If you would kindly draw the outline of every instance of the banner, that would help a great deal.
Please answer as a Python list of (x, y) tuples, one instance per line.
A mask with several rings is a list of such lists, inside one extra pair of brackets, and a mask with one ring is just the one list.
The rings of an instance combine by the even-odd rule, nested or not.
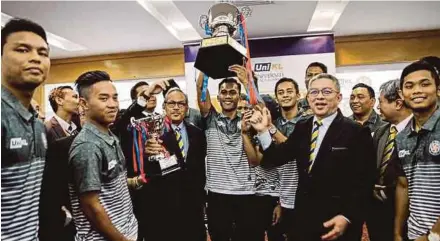
[[(313, 62), (320, 62), (325, 64), (328, 68), (328, 72), (332, 74), (336, 73), (334, 38), (333, 34), (326, 34), (317, 36), (300, 36), (280, 38), (274, 38), (250, 40), (249, 45), (253, 65), (252, 67), (258, 79), (258, 85), (260, 94), (274, 94), (275, 83), (280, 79), (284, 77), (292, 78), (297, 81), (301, 94), (306, 93), (305, 82), (305, 72), (308, 65)], [(185, 63), (185, 76), (187, 83), (187, 92), (190, 100), (197, 100), (196, 85), (195, 81), (200, 71), (194, 68), (194, 64), (198, 51), (199, 45), (187, 45), (184, 47)], [(208, 88), (211, 96), (216, 96), (218, 92), (218, 84), (222, 79), (217, 80), (209, 79)], [(190, 101), (190, 106), (195, 108), (197, 105), (197, 101)]]

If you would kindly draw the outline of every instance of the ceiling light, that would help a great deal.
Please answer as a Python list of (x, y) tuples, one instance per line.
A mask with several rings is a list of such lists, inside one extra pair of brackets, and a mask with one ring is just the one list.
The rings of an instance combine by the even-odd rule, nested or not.
[[(51, 45), (67, 51), (73, 52), (74, 51), (78, 51), (87, 50), (84, 46), (74, 43), (64, 38), (54, 34), (46, 31), (47, 39), (47, 40), (50, 46)], [(2, 12), (1, 15), (1, 24), (3, 28), (7, 22), (11, 19), (13, 18), (13, 17)]]
[(187, 42), (201, 39), (200, 34), (196, 31), (192, 25), (172, 1), (158, 1), (140, 0), (136, 1), (148, 12), (154, 17), (177, 39), (182, 42)]
[(343, 0), (338, 1), (319, 1), (316, 6), (314, 13), (308, 27), (308, 32), (319, 31), (328, 31), (333, 29), (340, 17), (345, 8), (349, 1)]

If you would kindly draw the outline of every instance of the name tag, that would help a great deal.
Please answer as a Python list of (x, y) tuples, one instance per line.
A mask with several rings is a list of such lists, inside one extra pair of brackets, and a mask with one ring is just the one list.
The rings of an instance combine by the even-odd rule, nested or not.
[(109, 162), (108, 165), (108, 170), (112, 170), (116, 165), (117, 164), (117, 160), (113, 160)]
[(346, 147), (332, 147), (332, 149), (330, 150), (335, 151), (339, 151), (348, 150), (348, 148)]
[(159, 160), (159, 165), (160, 163), (161, 170), (165, 170), (173, 166), (178, 164), (177, 161), (177, 159), (175, 155), (173, 155), (168, 158), (164, 158)]

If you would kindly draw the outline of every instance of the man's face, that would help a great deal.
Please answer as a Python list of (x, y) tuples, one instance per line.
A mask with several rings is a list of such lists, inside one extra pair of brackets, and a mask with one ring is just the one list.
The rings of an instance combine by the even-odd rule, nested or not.
[(415, 112), (423, 112), (428, 110), (432, 108), (437, 104), (437, 100), (440, 95), (440, 91), (436, 86), (435, 81), (433, 77), (429, 71), (425, 70), (420, 70), (409, 74), (404, 78), (403, 86), (401, 92), (403, 96), (405, 103)]
[(33, 90), (41, 84), (46, 78), (50, 68), (50, 60), (48, 56), (49, 52), (47, 43), (39, 36), (31, 32), (24, 31), (22, 32), (17, 32), (10, 34), (7, 38), (3, 49), (2, 60), (2, 81), (6, 81), (9, 85), (21, 90)]
[(68, 113), (73, 114), (77, 114), (78, 112), (79, 101), (78, 94), (74, 91), (71, 89), (67, 88), (62, 90), (63, 94), (63, 98), (59, 97), (57, 97), (57, 102), (59, 106), (59, 108), (61, 108)]
[(353, 90), (350, 96), (350, 107), (354, 114), (363, 116), (364, 115), (368, 114), (374, 107), (375, 101), (375, 99), (371, 97), (369, 93), (367, 88), (360, 87)]
[(336, 112), (339, 104), (342, 98), (342, 96), (336, 88), (336, 86), (331, 79), (323, 78), (324, 79), (319, 79), (312, 82), (308, 90), (307, 99), (310, 105), (310, 107), (314, 114), (319, 118), (324, 118)]
[(276, 92), (276, 98), (281, 108), (291, 108), (295, 106), (299, 97), (299, 95), (296, 90), (294, 84), (290, 82), (283, 82), (278, 85)]
[(309, 82), (313, 77), (322, 73), (323, 73), (323, 71), (320, 67), (316, 66), (310, 66), (306, 71), (305, 82), (306, 88), (308, 88)]
[[(157, 104), (157, 100), (155, 95), (151, 95), (148, 101), (147, 102), (146, 109), (149, 110), (153, 110), (155, 109)], [(147, 90), (150, 87), (147, 85), (143, 85), (136, 88), (136, 90), (137, 95), (138, 95), (143, 92)]]
[(88, 98), (81, 100), (85, 102), (84, 103), (83, 107), (86, 112), (86, 115), (92, 120), (99, 123), (104, 126), (108, 126), (110, 124), (115, 121), (118, 112), (119, 106), (118, 95), (116, 89), (113, 84), (109, 81), (102, 81), (96, 83), (90, 87), (89, 94)]
[(239, 99), (239, 95), (240, 95), (238, 87), (236, 83), (223, 83), (220, 87), (219, 93), (218, 96), (218, 102), (219, 100), (221, 106), (224, 111), (233, 111), (237, 109), (237, 107)]
[(245, 100), (239, 100), (237, 107), (237, 114), (240, 115), (245, 111), (251, 109), (248, 106), (248, 102)]
[(165, 105), (165, 109), (167, 117), (171, 120), (172, 123), (177, 125), (181, 123), (184, 119), (186, 113), (188, 109), (188, 104), (186, 101), (184, 94), (178, 91), (173, 91), (166, 96)]
[(398, 113), (397, 109), (397, 105), (396, 101), (392, 101), (390, 102), (385, 98), (383, 93), (381, 93), (378, 99), (379, 99), (379, 103), (378, 108), (382, 117), (385, 121), (391, 122), (395, 117)]

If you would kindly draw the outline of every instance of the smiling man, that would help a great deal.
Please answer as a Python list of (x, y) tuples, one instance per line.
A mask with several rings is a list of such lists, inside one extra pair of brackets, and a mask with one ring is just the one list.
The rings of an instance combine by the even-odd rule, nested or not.
[(83, 128), (74, 140), (69, 151), (69, 193), (72, 206), (73, 219), (77, 231), (75, 240), (119, 240), (124, 241), (137, 240), (138, 224), (133, 212), (132, 204), (128, 190), (126, 164), (119, 140), (109, 129), (109, 125), (115, 121), (119, 105), (117, 91), (108, 74), (102, 71), (91, 71), (83, 74), (76, 79), (76, 84), (80, 98), (80, 103), (84, 110), (87, 121)]
[(350, 96), (350, 107), (353, 112), (353, 115), (349, 117), (363, 126), (367, 126), (370, 130), (372, 134), (380, 127), (386, 124), (379, 116), (374, 109), (375, 102), (376, 103), (374, 91), (372, 87), (362, 83), (358, 83), (352, 88), (352, 92)]
[(292, 224), (289, 228), (289, 238), (298, 241), (337, 240), (343, 241), (360, 240), (362, 224), (364, 220), (364, 210), (367, 206), (367, 200), (371, 194), (374, 182), (374, 152), (372, 139), (369, 130), (361, 127), (342, 115), (338, 107), (342, 98), (338, 78), (328, 74), (321, 74), (310, 80), (307, 98), (314, 115), (299, 121), (287, 140), (280, 144), (273, 142), (268, 129), (267, 111), (263, 111), (263, 115), (255, 111), (251, 121), (253, 128), (259, 132), (258, 137), (264, 150), (261, 165), (268, 167), (281, 165), (293, 160), (297, 162), (299, 177), (299, 183), (295, 201), (295, 211)]
[(47, 142), (43, 123), (37, 117), (38, 113), (31, 106), (31, 100), (36, 88), (45, 81), (50, 68), (49, 49), (44, 29), (36, 23), (22, 19), (12, 19), (1, 29), (2, 74), (1, 87), (1, 118), (2, 128), (1, 135), (2, 139), (1, 144), (1, 236), (2, 240), (18, 241), (38, 240), (38, 217), (41, 183), (46, 156)]
[[(411, 240), (422, 241), (440, 241), (440, 187), (439, 183), (440, 177), (440, 112), (437, 101), (440, 96), (440, 81), (439, 76), (435, 68), (426, 62), (421, 61), (410, 64), (403, 71), (400, 80), (401, 94), (407, 106), (412, 110), (414, 115), (409, 124), (396, 138), (397, 152), (401, 167), (396, 189), (396, 211), (394, 232), (396, 241), (407, 238)], [(408, 230), (407, 234), (402, 232), (406, 221)]]

